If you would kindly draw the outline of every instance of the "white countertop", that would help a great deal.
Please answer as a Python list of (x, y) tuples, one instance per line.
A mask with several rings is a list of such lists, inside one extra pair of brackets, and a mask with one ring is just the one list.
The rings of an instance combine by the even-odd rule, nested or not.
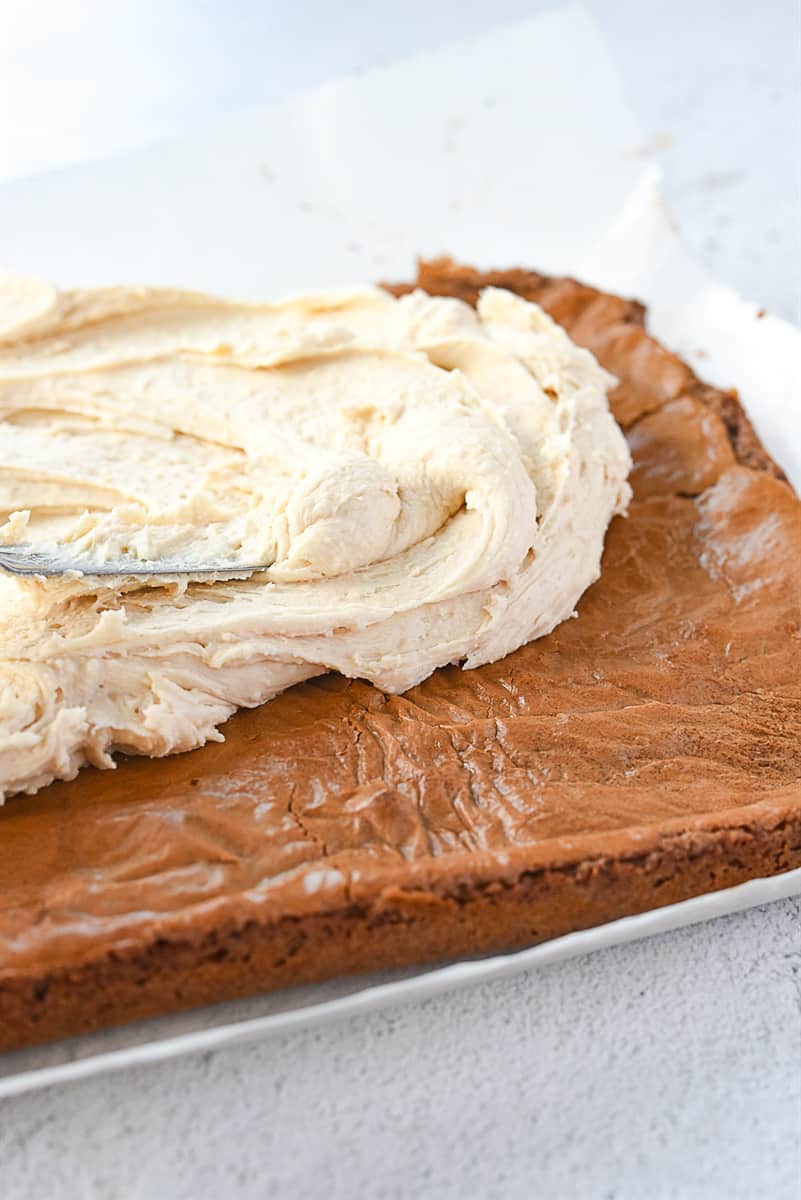
[[(795, 899), (505, 980), (321, 1028), (0, 1102), (0, 1157), (3, 1200), (34, 1197), (176, 1197), (507, 1197), (796, 1199), (801, 1191), (801, 900)], [(269, 5), (244, 0), (224, 6), (176, 0), (81, 5), (96, 15), (91, 36), (77, 34), (74, 7), (31, 2), (0, 44), (0, 104), (15, 117), (0, 128), (0, 175), (13, 175), (196, 128), (215, 115), (276, 99), (336, 74), (386, 61), (549, 5), (408, 2), (379, 22), (368, 3)], [(801, 37), (797, 0), (771, 0), (770, 5), (680, 0), (668, 5), (589, 2), (605, 32), (649, 138), (641, 152), (662, 162), (667, 193), (688, 239), (722, 279), (779, 315), (798, 321), (801, 292)], [(99, 75), (105, 103), (93, 95)]]

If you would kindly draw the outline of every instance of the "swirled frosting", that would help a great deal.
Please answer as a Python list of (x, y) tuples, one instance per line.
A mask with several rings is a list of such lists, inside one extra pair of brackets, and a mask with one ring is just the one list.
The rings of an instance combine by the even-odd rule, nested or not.
[(612, 378), (536, 305), (492, 287), (482, 293), (476, 311), (458, 301), (415, 293), (398, 300), (378, 288), (310, 295), (271, 306), (235, 303), (199, 294), (151, 289), (109, 289), (61, 293), (44, 284), (15, 280), (0, 288), (0, 522), (0, 539), (109, 561), (119, 556), (240, 565), (241, 578), (0, 577), (0, 792), (33, 791), (56, 778), (72, 778), (84, 763), (110, 768), (115, 750), (161, 757), (223, 738), (218, 726), (238, 707), (259, 705), (299, 680), (331, 670), (369, 680), (387, 692), (402, 692), (443, 665), (461, 661), (468, 669), (497, 659), (570, 617), (583, 590), (598, 576), (606, 526), (628, 503), (629, 453), (605, 399)]

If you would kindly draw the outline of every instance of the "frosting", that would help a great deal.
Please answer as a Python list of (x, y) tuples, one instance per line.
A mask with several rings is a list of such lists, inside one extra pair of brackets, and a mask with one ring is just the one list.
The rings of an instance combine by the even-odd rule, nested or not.
[(606, 526), (628, 503), (629, 452), (605, 400), (612, 378), (537, 306), (501, 289), (484, 289), (475, 312), (462, 302), (414, 293), (397, 300), (380, 289), (310, 295), (276, 305), (250, 305), (166, 290), (120, 289), (59, 293), (45, 285), (12, 281), (0, 295), (0, 538), (101, 561), (129, 557), (237, 567), (239, 573), (210, 580), (72, 576), (59, 580), (0, 578), (0, 792), (33, 791), (55, 778), (71, 778), (85, 762), (109, 768), (114, 750), (161, 756), (222, 738), (217, 727), (238, 707), (259, 705), (300, 680), (331, 670), (371, 681), (386, 692), (403, 692), (442, 665), (459, 662), (470, 668), (498, 659), (570, 617), (584, 589), (598, 576)]

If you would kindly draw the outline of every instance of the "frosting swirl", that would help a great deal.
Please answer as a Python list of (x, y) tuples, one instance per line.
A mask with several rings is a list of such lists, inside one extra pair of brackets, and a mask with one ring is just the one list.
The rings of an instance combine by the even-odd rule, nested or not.
[(235, 303), (194, 293), (126, 288), (60, 293), (44, 285), (14, 283), (0, 289), (0, 521), (0, 538), (112, 560), (120, 557), (238, 564), (240, 578), (69, 577), (59, 580), (0, 578), (0, 792), (33, 791), (55, 778), (71, 778), (85, 762), (112, 767), (114, 750), (158, 756), (189, 749), (221, 735), (217, 727), (239, 706), (259, 705), (295, 682), (332, 669), (369, 680), (388, 692), (404, 691), (444, 664), (462, 661), (468, 669), (501, 657), (570, 616), (581, 593), (597, 577), (606, 527), (628, 501), (629, 451), (605, 401), (611, 378), (538, 307), (497, 288), (483, 291), (476, 311), (458, 301), (415, 293), (397, 300), (378, 288), (311, 295), (272, 305)]

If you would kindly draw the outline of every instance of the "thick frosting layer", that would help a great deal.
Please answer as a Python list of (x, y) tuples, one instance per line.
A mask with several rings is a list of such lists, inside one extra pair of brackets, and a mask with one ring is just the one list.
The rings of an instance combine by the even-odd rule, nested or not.
[(450, 662), (475, 667), (498, 659), (563, 622), (598, 573), (606, 527), (628, 501), (629, 451), (605, 401), (612, 379), (538, 307), (505, 290), (486, 288), (475, 311), (462, 302), (414, 293), (399, 300), (378, 289), (311, 296), (271, 306), (237, 304), (191, 293), (120, 289), (67, 293), (16, 281), (0, 303), (0, 510), (8, 516), (0, 537), (109, 560), (119, 556), (239, 564), (242, 576), (205, 582), (146, 579), (0, 580), (3, 653), (0, 705), (0, 792), (33, 791), (55, 778), (71, 778), (85, 762), (112, 767), (115, 749), (161, 757), (220, 737), (218, 727), (237, 707), (259, 705), (292, 684), (332, 669), (400, 693)]

